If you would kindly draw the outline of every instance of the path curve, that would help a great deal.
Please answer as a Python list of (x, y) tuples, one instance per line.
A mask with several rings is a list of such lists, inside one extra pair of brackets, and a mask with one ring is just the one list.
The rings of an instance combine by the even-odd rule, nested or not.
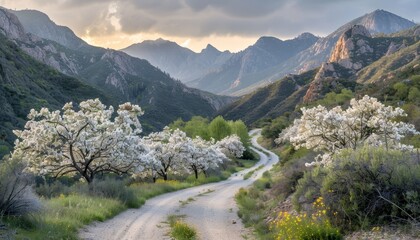
[[(178, 191), (161, 195), (150, 199), (139, 209), (130, 209), (122, 213), (107, 221), (93, 224), (88, 226), (80, 231), (79, 236), (82, 239), (93, 240), (127, 240), (142, 239), (153, 240), (170, 239), (167, 235), (167, 226), (163, 223), (167, 220), (167, 216), (173, 214), (186, 215), (185, 221), (197, 230), (199, 239), (206, 240), (214, 239), (219, 240), (231, 240), (242, 239), (247, 232), (237, 215), (237, 208), (234, 200), (234, 196), (240, 188), (248, 186), (257, 179), (261, 177), (264, 172), (270, 169), (278, 160), (277, 155), (263, 148), (257, 143), (257, 139), (260, 135), (261, 131), (260, 129), (250, 131), (253, 150), (257, 152), (260, 157), (260, 161), (253, 167), (234, 174), (227, 180), (220, 182), (207, 184)], [(242, 178), (247, 172), (256, 170), (249, 179), (245, 180)], [(195, 200), (183, 206), (179, 203), (190, 198)]]

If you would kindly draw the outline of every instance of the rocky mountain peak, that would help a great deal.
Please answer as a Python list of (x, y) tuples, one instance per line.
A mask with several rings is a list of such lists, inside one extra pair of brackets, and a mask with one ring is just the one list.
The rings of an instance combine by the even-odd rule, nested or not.
[(414, 26), (415, 23), (385, 10), (381, 9), (378, 9), (361, 17), (359, 24), (364, 26), (372, 33), (385, 33), (387, 34), (400, 31)]
[(220, 53), (220, 51), (212, 45), (211, 44), (207, 44), (206, 48), (205, 48), (200, 52), (202, 53), (211, 52), (215, 52)]
[(315, 39), (319, 38), (317, 37), (311, 33), (307, 32), (305, 32), (301, 34), (297, 37), (295, 38), (300, 40), (309, 39)]
[(159, 38), (155, 40), (154, 43), (159, 44), (166, 44), (173, 43), (171, 41), (163, 39), (164, 38)]
[(283, 41), (279, 39), (274, 37), (268, 36), (262, 36), (264, 37), (260, 37), (254, 45), (255, 46), (265, 46), (274, 44), (280, 42), (282, 42)]

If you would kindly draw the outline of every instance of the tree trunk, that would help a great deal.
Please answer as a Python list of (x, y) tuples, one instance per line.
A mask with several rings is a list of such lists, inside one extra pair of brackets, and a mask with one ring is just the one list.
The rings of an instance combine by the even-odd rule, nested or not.
[(198, 179), (198, 170), (196, 169), (194, 169), (195, 178)]
[(92, 173), (89, 177), (89, 174), (87, 173), (82, 175), (84, 179), (85, 179), (88, 184), (91, 184), (92, 183), (94, 178)]
[(164, 181), (166, 181), (168, 180), (168, 175), (166, 173), (163, 175)]

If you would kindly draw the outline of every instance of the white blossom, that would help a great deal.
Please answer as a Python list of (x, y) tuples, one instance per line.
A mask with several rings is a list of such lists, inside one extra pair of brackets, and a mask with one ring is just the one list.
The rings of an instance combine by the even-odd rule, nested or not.
[(75, 110), (72, 103), (66, 103), (61, 111), (52, 111), (43, 107), (39, 112), (32, 109), (28, 116), (29, 120), (22, 131), (14, 131), (17, 138), (13, 155), (22, 155), (27, 161), (27, 171), (43, 175), (50, 174), (56, 177), (65, 175), (80, 174), (87, 182), (91, 182), (97, 173), (106, 172), (113, 172), (119, 174), (131, 172), (135, 169), (141, 171), (143, 158), (147, 152), (140, 136), (141, 125), (138, 119), (142, 112), (139, 106), (126, 103), (119, 107), (116, 117), (112, 120), (114, 110), (112, 106), (108, 108), (97, 99), (80, 102), (79, 110)]
[(231, 135), (229, 136), (224, 138), (216, 143), (217, 148), (223, 153), (227, 156), (232, 157), (241, 157), (245, 149), (240, 139), (237, 135)]
[(286, 141), (290, 141), (295, 148), (303, 147), (324, 153), (317, 157), (315, 162), (308, 164), (311, 166), (315, 164), (328, 165), (332, 160), (332, 155), (338, 152), (342, 149), (348, 148), (355, 149), (360, 146), (366, 144), (377, 146), (384, 146), (387, 148), (406, 150), (412, 147), (404, 145), (399, 142), (406, 134), (419, 134), (413, 125), (402, 122), (395, 121), (396, 117), (401, 117), (406, 115), (402, 109), (384, 105), (375, 98), (365, 96), (359, 100), (351, 99), (349, 108), (344, 110), (339, 106), (329, 110), (322, 106), (318, 106), (310, 109), (302, 108), (302, 117), (294, 121), (293, 125), (283, 131), (276, 140), (277, 144)]

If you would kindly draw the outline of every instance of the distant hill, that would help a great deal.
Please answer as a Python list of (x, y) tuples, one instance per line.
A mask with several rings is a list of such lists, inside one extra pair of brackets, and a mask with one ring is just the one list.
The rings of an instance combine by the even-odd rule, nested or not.
[(187, 87), (152, 65), (147, 61), (132, 57), (123, 52), (90, 46), (77, 37), (70, 29), (55, 24), (43, 13), (32, 10), (16, 11), (17, 15), (0, 8), (0, 27), (8, 38), (16, 42), (21, 49), (36, 59), (68, 75), (76, 78), (103, 91), (117, 102), (130, 101), (140, 105), (145, 111), (145, 115), (141, 118), (147, 131), (160, 129), (171, 122), (178, 118), (187, 119), (195, 115), (210, 117), (220, 108), (233, 100), (229, 97), (223, 97)]
[(215, 70), (225, 63), (233, 54), (227, 51), (223, 52), (218, 50), (210, 44), (200, 52), (196, 53), (189, 49), (179, 46), (177, 43), (161, 39), (156, 40), (147, 40), (140, 43), (134, 44), (122, 50), (120, 50), (132, 56), (148, 60), (153, 65), (168, 73), (173, 77), (185, 83), (194, 80)]
[(272, 71), (280, 64), (307, 48), (311, 46), (319, 39), (310, 33), (304, 33), (298, 37), (290, 40), (283, 41), (273, 37), (261, 37), (255, 44), (240, 52), (235, 54), (223, 65), (218, 69), (194, 81), (186, 83), (190, 86), (194, 87), (215, 93), (233, 95), (238, 95), (237, 93), (243, 89), (253, 85), (262, 81), (276, 80), (270, 78)]

